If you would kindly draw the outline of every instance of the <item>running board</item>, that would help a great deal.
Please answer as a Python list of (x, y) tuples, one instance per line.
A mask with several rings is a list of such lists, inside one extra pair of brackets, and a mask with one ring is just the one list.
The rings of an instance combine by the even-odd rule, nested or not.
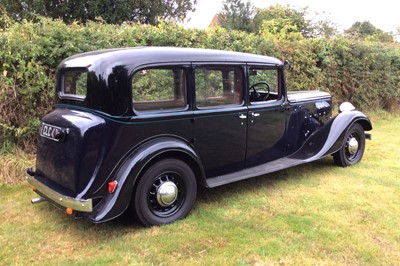
[(298, 165), (306, 163), (307, 161), (299, 159), (295, 159), (286, 157), (281, 159), (280, 159), (257, 166), (249, 168), (236, 172), (225, 175), (215, 177), (207, 179), (207, 187), (211, 188), (223, 185), (230, 183), (239, 181), (266, 174), (274, 172), (281, 170)]

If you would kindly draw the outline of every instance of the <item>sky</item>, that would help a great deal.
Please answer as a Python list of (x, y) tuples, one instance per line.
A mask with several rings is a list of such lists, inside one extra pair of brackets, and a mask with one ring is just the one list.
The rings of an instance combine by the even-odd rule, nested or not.
[[(376, 1), (368, 0), (332, 0), (328, 1), (320, 0), (282, 0), (278, 1), (270, 0), (252, 0), (253, 6), (264, 8), (276, 4), (285, 5), (289, 5), (294, 8), (298, 9), (306, 7), (311, 19), (315, 18), (315, 12), (323, 13), (320, 17), (324, 19), (328, 19), (337, 24), (340, 31), (350, 28), (352, 24), (358, 21), (369, 21), (376, 27), (387, 32), (391, 32), (396, 33), (398, 27), (400, 27), (400, 1), (396, 0), (380, 0)], [(222, 7), (222, 0), (197, 0), (196, 12), (189, 14), (190, 21), (187, 24), (188, 27), (207, 28), (213, 17), (217, 13), (221, 11)]]

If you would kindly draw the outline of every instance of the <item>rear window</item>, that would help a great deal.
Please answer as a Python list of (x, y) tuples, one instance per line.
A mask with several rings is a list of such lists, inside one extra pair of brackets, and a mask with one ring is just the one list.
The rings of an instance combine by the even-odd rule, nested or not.
[(196, 99), (196, 106), (199, 108), (211, 108), (225, 106), (236, 106), (241, 105), (243, 101), (242, 98), (243, 72), (242, 68), (238, 66), (204, 66), (196, 68), (195, 73)]
[(70, 96), (77, 96), (82, 98), (86, 97), (87, 85), (88, 74), (86, 69), (73, 69), (71, 70), (67, 70), (63, 72), (62, 77), (62, 91), (63, 95)]
[(187, 104), (186, 99), (186, 72), (183, 68), (175, 67), (164, 67), (162, 68), (154, 68), (142, 69), (134, 74), (132, 80), (132, 92), (133, 108), (139, 112), (151, 112), (153, 113), (166, 112), (186, 109)]

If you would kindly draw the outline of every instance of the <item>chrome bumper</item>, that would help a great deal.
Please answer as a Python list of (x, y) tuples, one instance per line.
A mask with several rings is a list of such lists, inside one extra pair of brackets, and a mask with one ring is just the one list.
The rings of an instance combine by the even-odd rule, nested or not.
[(34, 187), (34, 191), (41, 196), (52, 201), (57, 204), (66, 208), (70, 208), (77, 211), (86, 212), (92, 212), (93, 208), (92, 203), (92, 199), (77, 199), (66, 196), (59, 193), (45, 185), (36, 179), (32, 176), (28, 174), (27, 179), (28, 183)]

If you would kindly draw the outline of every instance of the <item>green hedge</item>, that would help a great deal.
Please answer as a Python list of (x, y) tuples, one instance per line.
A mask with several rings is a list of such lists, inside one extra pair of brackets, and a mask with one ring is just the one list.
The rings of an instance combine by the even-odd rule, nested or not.
[(36, 22), (8, 23), (0, 33), (0, 143), (13, 143), (26, 148), (30, 147), (34, 141), (41, 117), (52, 109), (54, 98), (54, 72), (59, 62), (71, 55), (81, 52), (114, 47), (153, 46), (174, 46), (207, 48), (247, 52), (273, 56), (282, 60), (289, 59), (292, 63), (292, 69), (288, 74), (287, 81), (290, 90), (311, 90), (320, 89), (331, 93), (337, 103), (346, 100), (353, 102), (360, 110), (384, 109), (390, 111), (396, 110), (400, 100), (400, 47), (398, 43), (388, 44), (365, 42), (355, 42), (342, 37), (333, 39), (307, 39), (297, 36), (274, 36), (262, 33), (258, 35), (218, 28), (204, 30), (188, 29), (169, 23), (162, 23), (158, 27), (135, 24), (110, 25), (91, 22), (85, 25), (76, 24), (66, 25), (60, 21), (54, 21), (40, 17)]

